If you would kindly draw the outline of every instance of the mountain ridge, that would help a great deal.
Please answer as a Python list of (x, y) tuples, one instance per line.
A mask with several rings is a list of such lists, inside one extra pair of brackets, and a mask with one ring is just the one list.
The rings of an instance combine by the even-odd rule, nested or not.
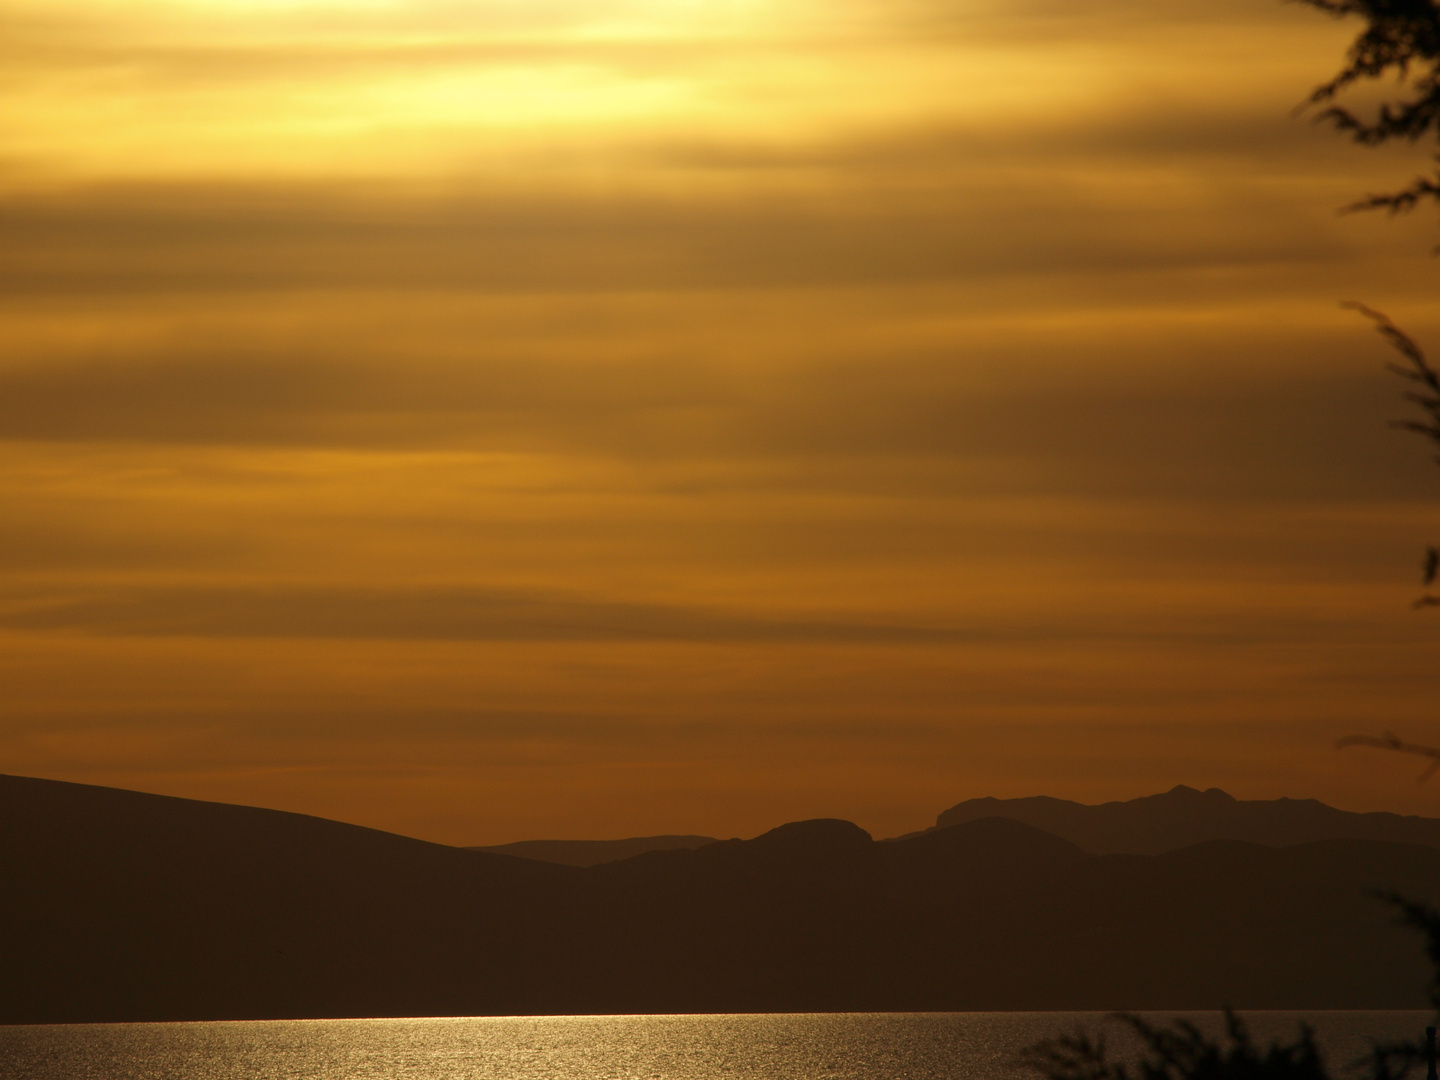
[(1237, 800), (1216, 787), (1202, 791), (1180, 784), (1166, 793), (1093, 805), (1042, 796), (1011, 799), (979, 798), (964, 801), (938, 814), (934, 830), (985, 817), (1004, 817), (1023, 822), (1065, 838), (1094, 854), (1158, 854), (1208, 840), (1235, 839), (1279, 847), (1330, 839), (1360, 839), (1419, 844), (1440, 849), (1440, 819), (1375, 812), (1359, 813), (1340, 810), (1313, 799)]
[(1159, 855), (1095, 854), (1024, 822), (990, 816), (886, 843), (836, 818), (787, 823), (759, 837), (660, 851), (583, 868), (452, 848), (308, 816), (0, 775), (0, 925), (8, 930), (0, 1023), (27, 1023), (372, 1016), (1057, 1009), (1396, 1008), (1423, 1007), (1428, 970), (1419, 943), (1370, 892), (1390, 888), (1422, 901), (1440, 903), (1440, 850), (1413, 844), (1335, 838), (1279, 848), (1232, 840), (1211, 841)]
[(662, 835), (605, 840), (532, 840), (485, 846), (467, 846), (464, 850), (506, 855), (572, 866), (585, 867), (630, 858), (648, 851), (693, 848), (716, 842), (717, 838), (697, 835), (663, 834)]

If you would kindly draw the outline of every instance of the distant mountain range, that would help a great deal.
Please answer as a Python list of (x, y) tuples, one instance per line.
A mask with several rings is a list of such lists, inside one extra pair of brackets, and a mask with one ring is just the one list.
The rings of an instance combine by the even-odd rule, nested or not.
[(1419, 844), (1440, 849), (1440, 819), (1405, 816), (1382, 812), (1354, 813), (1336, 809), (1314, 800), (1290, 799), (1239, 801), (1215, 787), (1202, 792), (1181, 784), (1166, 793), (1122, 802), (1088, 805), (1043, 796), (1012, 799), (976, 798), (961, 803), (939, 814), (935, 828), (945, 828), (988, 817), (999, 817), (1022, 822), (1068, 840), (1090, 853), (1156, 854), (1211, 840), (1239, 840), (1276, 847), (1336, 839), (1357, 839)]
[[(1440, 820), (1382, 812), (1356, 813), (1336, 809), (1314, 800), (1289, 799), (1241, 801), (1214, 787), (1203, 792), (1181, 784), (1163, 794), (1093, 806), (1044, 796), (1010, 799), (980, 798), (967, 800), (941, 813), (934, 828), (899, 838), (908, 839), (935, 830), (993, 816), (1019, 821), (1068, 840), (1091, 854), (1159, 854), (1210, 840), (1237, 840), (1275, 847), (1337, 839), (1359, 839), (1418, 844), (1440, 848)], [(592, 866), (652, 851), (699, 847), (716, 841), (714, 837), (665, 835), (614, 840), (536, 840), (469, 849), (577, 866)]]
[(614, 840), (536, 840), (516, 842), (502, 845), (470, 847), (465, 850), (517, 856), (541, 861), (581, 867), (588, 867), (629, 858), (651, 851), (660, 850), (692, 849), (716, 842), (716, 838), (690, 835), (662, 835)]
[[(1158, 854), (1091, 854), (1067, 839), (1003, 816), (977, 817), (904, 839), (877, 843), (853, 823), (829, 820), (791, 823), (758, 837), (650, 852), (585, 868), (437, 845), (313, 817), (28, 778), (0, 777), (0, 920), (5, 940), (0, 975), (0, 1023), (287, 1017), (688, 1012), (1178, 1008), (1422, 1008), (1428, 971), (1419, 942), (1370, 894), (1377, 887), (1440, 903), (1440, 849), (1369, 838), (1328, 838), (1276, 848), (1236, 839), (1211, 840)], [(1163, 800), (1217, 797), (1183, 790)]]

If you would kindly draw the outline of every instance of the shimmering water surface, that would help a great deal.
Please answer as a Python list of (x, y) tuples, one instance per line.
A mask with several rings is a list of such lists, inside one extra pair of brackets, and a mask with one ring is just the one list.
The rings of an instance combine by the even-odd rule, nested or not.
[[(10, 1080), (521, 1080), (911, 1080), (1011, 1080), (1030, 1075), (1015, 1061), (1019, 1051), (1040, 1038), (1104, 1024), (1104, 1013), (962, 1013), (400, 1019), (0, 1027), (0, 1077)], [(1363, 1055), (1372, 1039), (1420, 1038), (1431, 1014), (1423, 1012), (1264, 1012), (1245, 1015), (1256, 1037), (1292, 1039), (1303, 1021), (1314, 1028), (1331, 1064), (1340, 1065)], [(1183, 1015), (1217, 1032), (1222, 1020), (1216, 1013), (1146, 1014), (1154, 1018)]]

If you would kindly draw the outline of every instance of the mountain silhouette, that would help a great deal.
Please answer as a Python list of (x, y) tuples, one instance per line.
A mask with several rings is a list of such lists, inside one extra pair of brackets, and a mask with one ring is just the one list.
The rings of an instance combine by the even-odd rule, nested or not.
[(1181, 784), (1166, 793), (1127, 801), (1090, 805), (1042, 796), (1010, 799), (978, 798), (963, 802), (939, 814), (935, 828), (944, 828), (988, 817), (1001, 817), (1025, 823), (1064, 838), (1092, 853), (1156, 854), (1211, 840), (1238, 840), (1272, 846), (1286, 846), (1324, 840), (1357, 839), (1416, 844), (1440, 848), (1440, 820), (1382, 812), (1356, 813), (1339, 810), (1312, 799), (1237, 800), (1215, 787), (1202, 792)]
[(0, 991), (0, 1023), (313, 1017), (792, 1011), (1423, 1007), (1428, 969), (1418, 942), (1369, 891), (1380, 887), (1432, 902), (1440, 900), (1440, 849), (1372, 840), (1326, 840), (1280, 848), (1222, 839), (1156, 855), (1091, 854), (1065, 839), (1004, 817), (978, 819), (899, 841), (877, 842), (849, 821), (790, 822), (757, 838), (666, 850), (581, 868), (438, 845), (306, 816), (35, 779), (0, 776), (0, 916), (7, 931)]
[[(546, 911), (578, 871), (541, 862), (471, 852), (308, 816), (45, 780), (0, 776), (0, 924), (7, 928), (0, 992), (0, 1021), (173, 1019), (444, 1014), (462, 998), (481, 1012), (524, 1010), (543, 1001), (539, 971), (551, 963), (547, 939), (528, 940), (509, 931)], [(462, 971), (453, 961), (455, 954), (487, 958), (478, 970)], [(505, 988), (485, 984), (483, 968), (508, 972)]]
[(469, 847), (465, 850), (509, 855), (572, 866), (587, 867), (628, 858), (654, 850), (669, 850), (681, 848), (693, 848), (716, 842), (716, 838), (692, 835), (661, 835), (610, 840), (536, 840), (515, 842), (501, 845)]

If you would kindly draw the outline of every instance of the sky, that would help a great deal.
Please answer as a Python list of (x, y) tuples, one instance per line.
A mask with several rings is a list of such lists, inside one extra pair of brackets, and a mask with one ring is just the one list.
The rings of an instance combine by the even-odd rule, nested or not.
[(1360, 149), (1293, 110), (1338, 67), (1357, 26), (1272, 0), (235, 0), (0, 0), (0, 771), (301, 811), (455, 844), (682, 833), (749, 837), (790, 819), (842, 816), (883, 837), (921, 828), (962, 798), (1044, 794), (1099, 803), (1190, 785), (1249, 798), (1314, 797), (1345, 808), (1440, 815), (1440, 780), (1417, 784), (1423, 762), (1332, 743), (1357, 732), (1439, 744), (1440, 614), (1412, 611), (1425, 543), (1440, 539), (1440, 473), (1422, 442), (1385, 426), (1406, 411), (1383, 341), (1342, 300), (1370, 303), (1440, 353), (1436, 215), (1337, 214), (1338, 208), (1426, 169), (1425, 146)]

